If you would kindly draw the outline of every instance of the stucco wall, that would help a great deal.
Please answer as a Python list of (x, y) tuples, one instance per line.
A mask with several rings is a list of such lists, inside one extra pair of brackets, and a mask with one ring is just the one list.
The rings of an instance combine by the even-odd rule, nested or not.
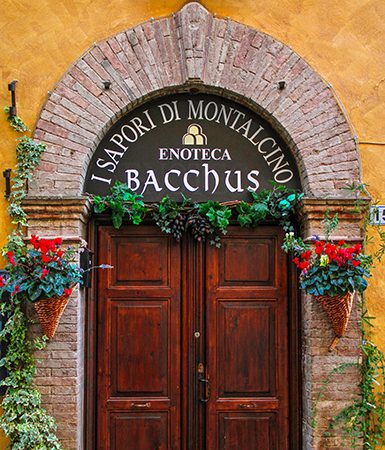
[[(208, 10), (221, 16), (226, 16), (265, 32), (285, 43), (310, 63), (327, 82), (331, 83), (342, 102), (356, 132), (359, 142), (385, 142), (385, 117), (384, 109), (385, 87), (383, 69), (384, 56), (383, 39), (385, 28), (385, 3), (381, 0), (342, 0), (338, 2), (313, 0), (262, 0), (258, 2), (251, 0), (210, 0), (201, 2)], [(56, 0), (41, 0), (37, 2), (3, 0), (0, 17), (2, 36), (0, 43), (1, 67), (0, 107), (10, 104), (7, 83), (18, 78), (17, 96), (19, 113), (29, 125), (34, 125), (47, 94), (68, 68), (92, 43), (151, 18), (170, 14), (178, 10), (186, 2), (174, 0), (149, 0), (145, 1), (117, 0), (110, 2), (103, 0), (84, 1)], [(385, 146), (360, 143), (364, 181), (370, 185), (370, 191), (381, 203), (385, 203), (385, 159), (381, 158)], [(368, 296), (371, 310), (377, 317), (378, 324), (385, 324), (385, 308), (382, 296), (385, 285), (385, 270), (379, 267), (372, 281)], [(0, 121), (0, 158), (3, 170), (14, 165), (14, 141), (16, 134), (10, 131), (5, 121)], [(4, 244), (10, 229), (5, 200), (0, 195), (0, 245)], [(385, 333), (381, 333), (376, 339), (385, 350)]]

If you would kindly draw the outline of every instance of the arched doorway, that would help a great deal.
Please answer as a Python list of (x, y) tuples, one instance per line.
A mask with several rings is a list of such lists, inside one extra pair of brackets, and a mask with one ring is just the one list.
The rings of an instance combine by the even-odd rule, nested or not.
[[(300, 399), (300, 381), (298, 295), (290, 286), (296, 282), (289, 278), (288, 257), (281, 249), (284, 231), (274, 224), (253, 229), (243, 229), (234, 222), (219, 248), (206, 242), (198, 242), (188, 235), (179, 243), (152, 225), (113, 227), (106, 217), (100, 220), (96, 214), (91, 231), (98, 264), (107, 263), (115, 268), (111, 273), (99, 274), (95, 289), (94, 307), (88, 329), (96, 329), (95, 338), (90, 341), (94, 364), (89, 384), (96, 387), (89, 397), (96, 399), (93, 406), (89, 404), (88, 415), (95, 418), (95, 439), (91, 446), (101, 450), (124, 450), (133, 441), (137, 450), (154, 449), (286, 449), (299, 447)], [(167, 195), (181, 202), (187, 195), (198, 201), (236, 201), (253, 199), (248, 190), (271, 189), (270, 178), (283, 185), (300, 188), (299, 174), (289, 148), (269, 124), (251, 110), (225, 97), (196, 92), (163, 96), (139, 106), (116, 122), (106, 133), (92, 157), (85, 179), (85, 190), (92, 194), (108, 194), (115, 180), (123, 181), (148, 201), (159, 201)]]
[[(118, 119), (141, 103), (159, 96), (196, 88), (214, 94), (230, 97), (255, 110), (271, 124), (287, 143), (296, 161), (305, 195), (302, 218), (304, 237), (320, 232), (324, 209), (340, 212), (342, 234), (353, 240), (360, 237), (360, 221), (354, 210), (354, 199), (348, 197), (344, 188), (347, 183), (360, 180), (359, 158), (356, 146), (344, 116), (328, 87), (304, 60), (283, 44), (264, 34), (228, 19), (216, 18), (197, 3), (190, 3), (174, 16), (146, 23), (95, 45), (71, 67), (52, 92), (44, 107), (35, 130), (35, 137), (48, 143), (48, 148), (31, 184), (26, 206), (30, 219), (29, 232), (47, 236), (61, 234), (69, 241), (87, 238), (87, 225), (90, 215), (90, 203), (83, 193), (84, 180), (93, 154), (106, 132)], [(61, 426), (77, 437), (67, 448), (80, 448), (83, 442), (88, 403), (83, 403), (85, 379), (84, 373), (85, 361), (93, 356), (84, 344), (93, 338), (85, 334), (84, 322), (87, 311), (83, 292), (79, 293), (78, 301), (67, 308), (54, 345), (72, 346), (66, 362), (74, 373), (66, 381), (71, 398), (67, 413), (60, 413), (59, 430)], [(305, 388), (302, 393), (303, 413), (302, 436), (306, 445), (312, 446), (321, 435), (310, 427), (312, 402), (316, 394), (316, 386), (323, 378), (322, 367), (332, 358), (327, 353), (328, 325), (318, 306), (308, 301), (302, 301), (304, 319), (302, 323), (303, 349), (302, 361)], [(338, 353), (339, 362), (347, 361), (355, 353), (354, 346), (358, 339), (357, 334)], [(69, 402), (59, 394), (52, 397), (52, 404)], [(51, 361), (46, 358), (45, 367), (54, 367), (62, 361)], [(331, 402), (338, 407), (341, 401), (337, 397)], [(111, 81), (111, 88), (107, 90), (103, 81)], [(94, 428), (88, 427), (91, 439)]]

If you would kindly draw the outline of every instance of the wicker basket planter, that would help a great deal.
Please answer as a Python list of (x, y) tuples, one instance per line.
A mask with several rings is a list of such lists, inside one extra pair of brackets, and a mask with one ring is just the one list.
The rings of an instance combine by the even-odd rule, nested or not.
[(68, 296), (64, 295), (63, 296), (40, 300), (34, 303), (34, 307), (37, 313), (43, 331), (46, 336), (51, 340), (54, 336), (57, 328), (61, 317), (68, 302)]
[(334, 350), (339, 340), (344, 334), (346, 330), (351, 312), (352, 308), (354, 293), (348, 292), (344, 294), (335, 296), (323, 295), (315, 296), (315, 298), (322, 306), (331, 321), (335, 336), (329, 348), (329, 351)]

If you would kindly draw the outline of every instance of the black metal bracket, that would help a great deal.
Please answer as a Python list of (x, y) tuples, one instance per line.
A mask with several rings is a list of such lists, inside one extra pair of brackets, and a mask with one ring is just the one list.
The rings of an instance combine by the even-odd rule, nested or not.
[(16, 102), (16, 86), (17, 80), (13, 80), (12, 82), (8, 84), (8, 89), (11, 93), (11, 100), (12, 104), (11, 104), (9, 113), (10, 117), (14, 117), (17, 115)]
[(3, 176), (5, 179), (5, 198), (8, 199), (9, 199), (11, 192), (11, 173), (12, 169), (7, 169), (3, 171)]
[(88, 288), (90, 288), (92, 284), (92, 270), (89, 269), (92, 267), (93, 254), (94, 253), (87, 248), (85, 248), (81, 251), (80, 256), (80, 266), (82, 270), (83, 268), (83, 281), (82, 286)]

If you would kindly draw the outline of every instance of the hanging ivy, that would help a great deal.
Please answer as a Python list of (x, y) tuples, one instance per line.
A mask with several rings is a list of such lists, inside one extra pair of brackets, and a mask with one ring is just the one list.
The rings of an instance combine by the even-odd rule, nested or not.
[[(0, 307), (0, 314), (7, 319), (0, 334), (0, 340), (7, 348), (6, 354), (0, 361), (0, 366), (6, 368), (8, 375), (0, 384), (7, 388), (1, 405), (3, 413), (0, 419), (0, 426), (10, 440), (9, 448), (13, 450), (59, 450), (61, 446), (56, 435), (56, 426), (55, 419), (41, 406), (41, 396), (32, 379), (36, 373), (36, 360), (34, 356), (34, 351), (44, 349), (46, 345), (46, 337), (33, 339), (28, 337), (28, 328), (30, 324), (25, 312), (25, 307), (17, 295), (11, 295), (8, 301), (3, 298)], [(16, 149), (16, 166), (8, 212), (17, 228), (8, 238), (7, 245), (3, 248), (3, 253), (12, 252), (16, 256), (20, 254), (25, 246), (23, 239), (23, 227), (27, 225), (27, 216), (22, 207), (22, 201), (26, 195), (28, 181), (32, 179), (33, 172), (39, 163), (41, 155), (46, 148), (45, 144), (39, 143), (27, 136), (22, 136), (18, 141)], [(5, 108), (10, 124), (17, 132), (23, 132), (29, 129), (18, 116), (9, 117), (9, 108)]]
[(274, 183), (271, 190), (263, 190), (259, 193), (251, 192), (252, 201), (250, 203), (243, 201), (224, 202), (222, 203), (210, 200), (206, 202), (194, 203), (182, 194), (182, 199), (179, 203), (167, 196), (162, 199), (159, 203), (145, 204), (142, 196), (132, 191), (118, 180), (111, 189), (111, 194), (104, 197), (98, 196), (93, 196), (94, 212), (100, 213), (110, 209), (114, 227), (118, 228), (122, 225), (122, 221), (125, 216), (131, 223), (139, 225), (147, 214), (163, 232), (173, 235), (178, 242), (188, 230), (198, 242), (207, 240), (212, 245), (220, 247), (221, 243), (221, 236), (226, 234), (231, 218), (235, 218), (242, 227), (255, 227), (265, 220), (275, 220), (287, 231), (293, 230), (295, 221), (295, 210), (303, 194), (296, 191)]

